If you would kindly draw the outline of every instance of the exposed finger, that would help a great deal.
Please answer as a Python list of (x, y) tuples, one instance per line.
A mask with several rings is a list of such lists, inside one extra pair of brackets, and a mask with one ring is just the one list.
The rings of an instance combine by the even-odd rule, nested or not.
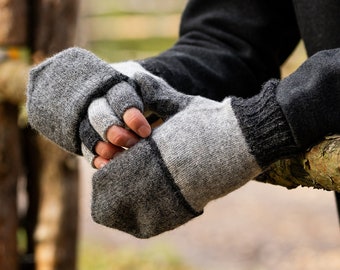
[(123, 151), (123, 149), (108, 142), (105, 142), (102, 141), (98, 142), (95, 148), (95, 152), (101, 157), (108, 160), (113, 158), (116, 154)]
[(95, 157), (93, 161), (93, 167), (98, 168), (96, 169), (100, 169), (106, 165), (106, 164), (110, 161), (99, 156), (97, 157)]
[(123, 118), (124, 121), (127, 126), (138, 135), (143, 138), (144, 138), (148, 137), (151, 133), (151, 128), (147, 120), (141, 112), (141, 111), (136, 108), (130, 108), (124, 113)]
[(113, 126), (108, 129), (107, 134), (107, 138), (109, 142), (116, 146), (125, 147), (125, 148), (129, 148), (136, 144), (139, 140), (138, 136), (132, 132), (124, 128), (117, 126)]

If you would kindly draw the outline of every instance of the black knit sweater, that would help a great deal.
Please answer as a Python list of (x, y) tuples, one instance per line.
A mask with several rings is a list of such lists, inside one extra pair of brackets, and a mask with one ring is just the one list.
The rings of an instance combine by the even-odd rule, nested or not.
[(301, 37), (304, 41), (309, 55), (319, 50), (340, 47), (340, 2), (336, 0), (279, 0), (275, 1), (267, 0), (189, 0), (182, 17), (179, 40), (173, 47), (157, 56), (141, 61), (142, 65), (151, 72), (162, 77), (177, 90), (189, 94), (200, 95), (217, 100), (232, 95), (243, 97), (248, 97), (258, 93), (262, 84), (270, 78), (279, 78), (281, 65), (293, 51)]

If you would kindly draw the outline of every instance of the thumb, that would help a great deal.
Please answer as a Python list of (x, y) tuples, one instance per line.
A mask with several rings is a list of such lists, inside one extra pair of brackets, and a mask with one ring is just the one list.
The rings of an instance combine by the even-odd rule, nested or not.
[(183, 94), (177, 91), (161, 78), (147, 74), (143, 73), (137, 73), (134, 78), (136, 82), (139, 87), (140, 93), (142, 97), (145, 108), (159, 115), (162, 119), (166, 119), (173, 115), (182, 110), (186, 107), (193, 97), (188, 95)]

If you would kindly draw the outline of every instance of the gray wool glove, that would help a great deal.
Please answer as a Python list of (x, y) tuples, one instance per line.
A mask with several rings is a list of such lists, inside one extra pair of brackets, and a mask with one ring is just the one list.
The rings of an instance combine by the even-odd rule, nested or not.
[[(107, 141), (107, 130), (113, 125), (125, 127), (122, 117), (126, 109), (131, 107), (135, 107), (142, 111), (149, 121), (150, 122), (156, 121), (160, 117), (153, 112), (152, 112), (150, 107), (144, 105), (149, 103), (146, 96), (141, 96), (144, 94), (137, 88), (131, 88), (128, 83), (121, 83), (107, 92), (105, 96), (96, 99), (92, 101), (88, 108), (87, 115), (82, 121), (79, 130), (79, 135), (82, 142), (82, 151), (83, 155), (88, 162), (93, 165), (93, 161), (96, 156), (95, 147), (98, 141)], [(161, 78), (151, 73), (142, 67), (138, 62), (132, 61), (128, 61), (124, 62), (110, 64), (115, 70), (128, 77), (129, 79), (134, 80), (137, 74), (144, 74), (150, 76), (156, 81), (164, 81)], [(156, 96), (157, 92), (152, 94)]]
[(340, 132), (340, 48), (321, 52), (308, 59), (298, 70), (282, 81), (272, 80), (266, 83), (259, 94), (248, 99), (230, 97), (221, 102), (217, 102), (197, 96), (189, 96), (177, 92), (163, 81), (156, 80), (145, 74), (136, 74), (135, 80), (148, 106), (161, 115), (172, 116), (162, 125), (153, 131), (152, 135), (116, 157), (95, 173), (93, 179), (92, 212), (93, 219), (100, 224), (127, 232), (137, 237), (147, 238), (177, 227), (202, 213), (205, 205), (210, 201), (225, 195), (240, 187), (255, 177), (276, 160), (292, 156), (306, 149), (328, 134)]
[[(157, 81), (146, 74), (137, 74), (135, 79), (141, 90), (144, 101), (149, 101), (145, 106), (151, 107), (162, 116), (171, 116), (165, 123), (155, 130), (150, 138), (144, 140), (118, 156), (93, 175), (92, 216), (95, 221), (106, 226), (119, 229), (141, 238), (147, 238), (175, 228), (202, 213), (204, 206), (210, 201), (225, 195), (240, 187), (259, 174), (269, 163), (282, 155), (296, 153), (295, 143), (281, 110), (275, 99), (276, 81), (269, 82), (260, 95), (248, 100), (227, 98), (222, 102), (216, 102), (202, 97), (185, 95), (176, 91), (163, 81)], [(243, 129), (252, 126), (250, 137), (257, 137), (256, 145), (249, 145)]]
[[(66, 150), (77, 154), (81, 154), (81, 141), (78, 133), (81, 122), (87, 115), (88, 107), (93, 100), (99, 97), (103, 97), (108, 91), (117, 92), (123, 88), (122, 95), (117, 94), (122, 102), (120, 108), (122, 112), (127, 109), (130, 104), (129, 100), (131, 92), (134, 99), (138, 97), (135, 90), (135, 84), (130, 78), (117, 71), (111, 66), (86, 50), (78, 48), (70, 48), (59, 53), (43, 62), (32, 69), (30, 73), (27, 94), (27, 101), (28, 121), (32, 127), (57, 144)], [(143, 106), (142, 102), (134, 102), (134, 106), (142, 110)]]

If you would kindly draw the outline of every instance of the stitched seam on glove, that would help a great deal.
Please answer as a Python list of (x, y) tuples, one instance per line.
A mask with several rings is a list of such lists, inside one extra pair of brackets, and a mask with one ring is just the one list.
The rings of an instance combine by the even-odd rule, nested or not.
[(156, 143), (153, 139), (149, 139), (150, 144), (153, 149), (158, 156), (159, 164), (163, 171), (166, 177), (168, 183), (171, 187), (176, 195), (176, 196), (186, 209), (194, 215), (196, 216), (200, 215), (204, 212), (202, 211), (196, 211), (187, 201), (184, 197), (180, 189), (173, 178), (170, 172), (166, 166)]

